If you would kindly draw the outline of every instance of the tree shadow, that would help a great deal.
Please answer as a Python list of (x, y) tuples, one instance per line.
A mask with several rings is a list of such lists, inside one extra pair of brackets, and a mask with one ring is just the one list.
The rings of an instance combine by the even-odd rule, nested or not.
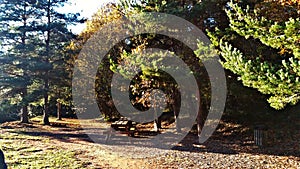
[[(289, 123), (274, 121), (276, 122), (264, 123), (268, 126), (271, 126), (271, 130), (267, 132), (279, 129), (281, 128), (280, 132), (284, 134), (291, 132), (290, 139), (287, 139), (286, 135), (275, 135), (271, 137), (278, 137), (282, 140), (277, 139), (269, 140), (261, 147), (255, 146), (253, 139), (253, 127), (256, 123), (249, 121), (245, 122), (239, 121), (226, 115), (224, 115), (217, 129), (207, 141), (201, 144), (198, 143), (198, 137), (193, 129), (177, 144), (170, 148), (173, 150), (189, 152), (207, 152), (225, 154), (237, 154), (241, 153), (260, 154), (283, 156), (291, 156), (300, 157), (299, 144), (299, 130), (295, 131), (299, 126), (298, 121), (299, 119), (294, 117), (290, 117)], [(168, 147), (152, 145), (151, 140), (164, 132), (160, 133), (150, 131), (139, 131), (134, 137), (130, 137), (123, 133), (117, 131), (111, 138), (107, 139), (109, 123), (106, 123), (99, 126), (82, 127), (73, 125), (69, 126), (64, 124), (53, 124), (52, 126), (48, 126), (48, 130), (40, 129), (46, 126), (44, 126), (34, 124), (22, 125), (5, 125), (0, 127), (14, 133), (25, 135), (45, 137), (68, 143), (77, 143), (78, 141), (83, 142), (115, 146), (129, 146), (165, 149), (166, 150), (171, 149)], [(23, 130), (10, 130), (13, 129), (19, 129), (21, 128), (26, 128)], [(295, 133), (298, 131), (298, 135), (292, 135), (292, 132)], [(173, 141), (172, 135), (171, 134), (169, 140)], [(267, 120), (263, 118), (259, 120)], [(277, 118), (282, 118), (281, 116)], [(278, 126), (273, 126), (275, 124)]]

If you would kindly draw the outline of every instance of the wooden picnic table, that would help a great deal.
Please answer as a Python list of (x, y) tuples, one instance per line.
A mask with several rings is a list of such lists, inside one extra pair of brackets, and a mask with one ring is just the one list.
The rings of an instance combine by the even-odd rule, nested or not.
[(123, 117), (121, 118), (120, 119), (116, 121), (111, 124), (111, 128), (115, 129), (117, 131), (122, 131), (124, 132), (129, 136), (133, 137), (136, 131), (137, 131), (136, 127), (137, 123), (133, 121), (126, 119), (128, 118)]

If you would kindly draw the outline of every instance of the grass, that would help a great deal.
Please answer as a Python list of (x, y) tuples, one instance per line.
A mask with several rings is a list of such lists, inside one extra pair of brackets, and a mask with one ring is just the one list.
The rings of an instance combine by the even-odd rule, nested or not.
[[(50, 116), (49, 118), (49, 123), (50, 121), (51, 125), (54, 125), (55, 127), (56, 124), (68, 126), (73, 127), (79, 127), (81, 125), (80, 121), (76, 119), (64, 118), (62, 120), (58, 120), (56, 117)], [(37, 116), (32, 118), (31, 117), (30, 121), (38, 124), (43, 125), (43, 117), (41, 116)], [(86, 124), (90, 124), (93, 123), (96, 119), (92, 120), (85, 120), (85, 125)], [(83, 122), (84, 120), (80, 120)]]
[[(64, 169), (76, 169), (85, 168), (84, 162), (79, 161), (76, 157), (76, 153), (65, 149), (61, 149), (61, 148), (54, 145), (50, 146), (45, 146), (45, 144), (51, 142), (48, 138), (33, 136), (23, 135), (18, 133), (12, 132), (6, 132), (1, 134), (0, 141), (0, 148), (4, 151), (5, 155), (5, 159), (8, 166), (12, 169), (41, 169), (45, 168), (50, 169), (55, 169), (59, 168)], [(40, 145), (35, 145), (38, 143)]]

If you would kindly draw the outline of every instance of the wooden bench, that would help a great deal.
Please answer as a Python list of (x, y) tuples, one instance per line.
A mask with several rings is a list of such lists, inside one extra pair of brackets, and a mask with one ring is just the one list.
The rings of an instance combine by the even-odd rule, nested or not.
[(106, 142), (112, 137), (110, 136), (117, 134), (115, 133), (122, 134), (127, 134), (125, 135), (130, 136), (128, 139), (131, 143), (131, 139), (129, 138), (131, 137), (135, 137), (134, 136), (137, 131), (137, 129), (136, 127), (137, 123), (133, 121), (129, 120), (126, 118), (123, 117), (118, 120), (112, 123), (111, 126), (110, 130), (106, 132), (107, 136), (106, 138)]
[(111, 124), (111, 128), (115, 129), (117, 131), (122, 131), (124, 132), (129, 136), (133, 137), (136, 131), (136, 127), (137, 123), (127, 119), (128, 118), (121, 117), (123, 118), (121, 118), (117, 121), (116, 121)]

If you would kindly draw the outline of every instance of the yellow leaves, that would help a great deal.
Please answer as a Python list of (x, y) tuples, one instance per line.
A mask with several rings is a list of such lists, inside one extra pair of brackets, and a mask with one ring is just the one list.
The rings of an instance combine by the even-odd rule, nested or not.
[(85, 37), (87, 34), (91, 35), (98, 31), (102, 26), (113, 21), (118, 19), (122, 17), (122, 14), (115, 5), (111, 4), (108, 4), (108, 5), (101, 8), (92, 16), (92, 19), (86, 22), (86, 27), (82, 34), (85, 34)]
[(120, 11), (116, 5), (112, 4), (106, 4), (108, 5), (102, 7), (93, 15), (91, 19), (85, 22), (85, 28), (79, 35), (76, 41), (73, 41), (68, 48), (72, 50), (80, 50), (90, 37), (98, 31), (105, 25), (119, 19), (123, 16), (121, 11)]
[(68, 49), (73, 50), (77, 49), (76, 48), (75, 42), (72, 41), (67, 48)]
[(300, 3), (300, 0), (280, 0), (281, 5), (297, 6), (299, 7)]
[(279, 53), (281, 55), (283, 55), (287, 52), (285, 48), (282, 48)]

